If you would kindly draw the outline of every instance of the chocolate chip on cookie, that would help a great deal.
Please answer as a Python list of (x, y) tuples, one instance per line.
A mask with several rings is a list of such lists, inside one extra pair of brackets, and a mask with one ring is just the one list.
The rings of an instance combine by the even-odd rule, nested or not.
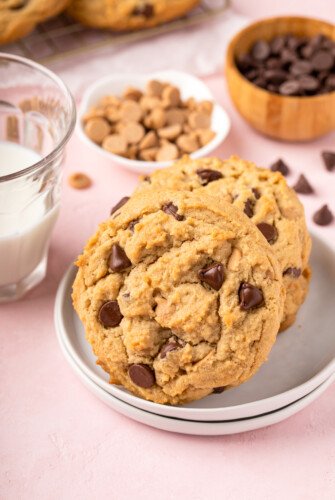
[(257, 200), (261, 197), (261, 193), (260, 193), (259, 189), (255, 188), (252, 188), (252, 191), (254, 195), (256, 200)]
[(128, 226), (128, 228), (133, 234), (134, 230), (135, 225), (139, 223), (139, 219), (134, 219), (136, 220), (131, 221)]
[(127, 201), (131, 198), (127, 197), (123, 197), (111, 210), (110, 215), (112, 215), (120, 208), (127, 203)]
[(140, 387), (144, 388), (148, 388), (152, 387), (155, 383), (155, 376), (154, 372), (148, 365), (142, 364), (134, 364), (129, 367), (128, 372), (129, 376), (133, 383)]
[(173, 204), (172, 202), (167, 202), (169, 203), (164, 204), (162, 208), (163, 211), (167, 214), (172, 216), (178, 221), (182, 221), (186, 218), (184, 216), (177, 213), (178, 211), (178, 207)]
[(221, 288), (224, 280), (224, 273), (223, 264), (217, 263), (206, 268), (199, 270), (198, 275), (200, 280), (208, 284), (209, 286), (217, 291)]
[(242, 283), (240, 287), (239, 292), (240, 306), (242, 310), (247, 310), (258, 307), (264, 303), (264, 299), (262, 291), (260, 289), (249, 283)]
[(222, 173), (218, 171), (209, 169), (198, 169), (196, 172), (197, 174), (203, 182), (204, 186), (211, 182), (215, 181), (223, 177)]
[(213, 389), (213, 394), (220, 394), (224, 392), (226, 388), (225, 386), (220, 386), (222, 387), (217, 387)]
[(144, 4), (136, 6), (133, 10), (132, 13), (133, 16), (143, 16), (148, 19), (154, 16), (154, 7), (149, 3), (144, 3)]
[(165, 358), (168, 352), (174, 351), (175, 350), (179, 348), (180, 346), (177, 342), (173, 341), (170, 341), (163, 345), (163, 346), (161, 350), (160, 351), (160, 356), (161, 358)]
[(109, 268), (116, 272), (120, 272), (125, 270), (126, 269), (131, 266), (131, 262), (127, 256), (123, 248), (118, 245), (119, 244), (114, 244), (112, 247), (112, 251), (109, 257), (108, 262)]
[(276, 229), (273, 225), (266, 223), (259, 223), (258, 225), (257, 223), (257, 227), (270, 244), (272, 244), (276, 241), (278, 237), (278, 233)]
[(107, 328), (110, 327), (115, 327), (119, 325), (123, 317), (120, 310), (117, 300), (112, 300), (104, 303), (101, 307), (98, 314), (99, 320), (102, 325)]
[(254, 203), (252, 199), (248, 198), (245, 203), (244, 208), (244, 212), (249, 218), (253, 217), (254, 211), (253, 213), (253, 209)]
[(284, 276), (288, 275), (294, 278), (299, 278), (301, 274), (301, 270), (300, 268), (292, 267), (288, 267), (283, 273)]

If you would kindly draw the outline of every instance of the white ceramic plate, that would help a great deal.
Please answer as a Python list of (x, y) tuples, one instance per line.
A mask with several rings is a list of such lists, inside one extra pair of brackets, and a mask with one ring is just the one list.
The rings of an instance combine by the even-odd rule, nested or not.
[(71, 268), (65, 275), (58, 289), (55, 306), (55, 323), (57, 331), (72, 358), (84, 373), (105, 391), (122, 400), (138, 408), (157, 414), (182, 419), (215, 421), (251, 417), (275, 410), (293, 402), (309, 393), (327, 379), (335, 370), (335, 351), (334, 332), (335, 316), (334, 299), (335, 277), (335, 254), (329, 247), (314, 236), (312, 258), (313, 278), (309, 295), (299, 314), (297, 322), (286, 332), (279, 335), (268, 361), (251, 380), (238, 387), (217, 395), (211, 395), (199, 401), (178, 407), (157, 404), (138, 398), (122, 388), (108, 383), (108, 375), (97, 365), (90, 346), (85, 339), (84, 330), (72, 306), (71, 297), (71, 289), (75, 274), (75, 269)]
[(63, 352), (70, 365), (81, 381), (93, 394), (110, 407), (116, 411), (132, 419), (142, 423), (162, 430), (184, 434), (201, 435), (225, 435), (239, 433), (257, 429), (277, 423), (293, 415), (303, 409), (323, 393), (335, 379), (335, 372), (315, 389), (305, 396), (287, 406), (271, 412), (255, 417), (226, 421), (215, 421), (215, 422), (187, 420), (163, 416), (142, 410), (124, 402), (118, 399), (103, 389), (87, 376), (72, 359), (61, 337), (59, 336), (60, 345)]
[[(213, 96), (207, 86), (199, 79), (187, 73), (176, 71), (164, 71), (145, 75), (131, 74), (126, 74), (109, 76), (99, 80), (89, 87), (84, 94), (78, 112), (78, 117), (76, 130), (80, 138), (99, 154), (128, 169), (138, 173), (150, 173), (158, 168), (164, 168), (173, 162), (151, 162), (132, 160), (116, 155), (105, 150), (89, 139), (85, 133), (82, 124), (82, 117), (93, 106), (97, 103), (99, 99), (109, 94), (120, 95), (127, 87), (132, 86), (143, 90), (147, 82), (152, 79), (170, 82), (179, 88), (183, 99), (194, 97), (197, 101), (204, 100), (209, 100), (214, 101)], [(218, 147), (227, 136), (229, 132), (231, 124), (229, 117), (224, 109), (216, 103), (214, 104), (211, 127), (216, 134), (212, 141), (200, 149), (190, 155), (193, 159), (207, 156)]]

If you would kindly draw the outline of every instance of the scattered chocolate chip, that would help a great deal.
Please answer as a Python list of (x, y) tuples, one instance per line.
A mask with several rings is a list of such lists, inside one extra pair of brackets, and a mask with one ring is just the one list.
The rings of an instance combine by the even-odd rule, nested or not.
[(267, 223), (260, 223), (256, 225), (258, 226), (257, 227), (270, 244), (272, 244), (276, 241), (278, 237), (278, 233), (276, 228), (272, 225)]
[(218, 387), (214, 388), (212, 393), (215, 394), (221, 394), (223, 391), (224, 393), (224, 391), (226, 387), (224, 386), (220, 386), (222, 387)]
[(209, 183), (217, 180), (222, 178), (223, 177), (222, 173), (216, 170), (208, 169), (198, 169), (196, 172), (197, 174), (203, 182), (203, 185), (207, 185)]
[(119, 272), (124, 270), (131, 266), (131, 262), (127, 256), (123, 248), (118, 245), (119, 244), (115, 244), (112, 246), (112, 250), (108, 261), (109, 268), (116, 272)]
[(118, 303), (115, 299), (111, 301), (106, 301), (100, 308), (98, 315), (99, 320), (102, 325), (107, 328), (110, 327), (115, 327), (119, 325), (123, 317), (120, 310)]
[(314, 213), (313, 217), (313, 221), (318, 225), (319, 225), (323, 226), (328, 225), (332, 222), (334, 217), (332, 213), (329, 209), (327, 205), (323, 205), (318, 211)]
[(300, 92), (300, 86), (298, 81), (296, 80), (290, 80), (283, 83), (279, 86), (279, 93), (285, 96), (289, 96), (298, 95)]
[(261, 195), (260, 191), (256, 188), (252, 188), (252, 191), (254, 195), (256, 200), (258, 200), (259, 199)]
[(300, 268), (292, 267), (288, 267), (283, 273), (284, 277), (286, 275), (290, 276), (294, 278), (299, 278), (301, 274), (301, 270)]
[(143, 3), (145, 4), (139, 5), (133, 9), (132, 14), (134, 16), (143, 16), (148, 19), (154, 16), (154, 8), (151, 4), (147, 3)]
[(302, 194), (312, 194), (314, 191), (313, 187), (311, 186), (306, 177), (302, 174), (301, 174), (298, 179), (296, 183), (293, 187), (293, 188), (297, 193)]
[(135, 225), (139, 223), (139, 219), (134, 219), (136, 220), (131, 221), (128, 226), (128, 228), (133, 234), (134, 230)]
[(175, 341), (170, 341), (165, 344), (164, 344), (162, 348), (161, 347), (160, 356), (161, 358), (165, 358), (168, 352), (174, 351), (180, 347)]
[(117, 210), (127, 203), (127, 201), (131, 198), (127, 197), (123, 197), (111, 210), (110, 215), (114, 214)]
[(267, 42), (263, 40), (259, 40), (253, 45), (251, 53), (252, 57), (257, 61), (262, 61), (266, 59), (267, 59), (271, 52), (270, 46)]
[(253, 207), (254, 207), (254, 203), (252, 199), (250, 198), (248, 198), (245, 203), (244, 209), (244, 213), (250, 218), (253, 217), (254, 212)]
[(173, 216), (177, 221), (181, 221), (185, 219), (185, 217), (184, 216), (177, 213), (178, 211), (178, 207), (176, 206), (171, 202), (170, 202), (163, 205), (162, 210), (169, 215)]
[(329, 52), (324, 50), (319, 50), (312, 56), (311, 61), (314, 70), (319, 71), (326, 70), (330, 70), (332, 67), (334, 63), (334, 59), (333, 55)]
[(148, 365), (142, 364), (134, 364), (129, 367), (128, 372), (129, 376), (133, 383), (140, 387), (144, 388), (148, 388), (152, 387), (155, 383), (155, 375), (152, 369)]
[(331, 170), (335, 169), (335, 152), (325, 151), (321, 153), (322, 158), (324, 162), (325, 166), (328, 171), (333, 171)]
[(242, 283), (239, 289), (239, 293), (240, 307), (243, 310), (248, 310), (259, 306), (263, 304), (264, 300), (263, 294), (261, 290), (253, 285), (246, 283)]
[(221, 287), (223, 283), (224, 279), (224, 269), (222, 264), (217, 263), (205, 268), (198, 271), (198, 275), (200, 280), (208, 284), (212, 288), (218, 291)]
[(284, 176), (286, 176), (288, 175), (290, 171), (288, 166), (287, 165), (282, 159), (279, 159), (270, 166), (270, 170), (274, 172), (278, 171), (279, 172)]

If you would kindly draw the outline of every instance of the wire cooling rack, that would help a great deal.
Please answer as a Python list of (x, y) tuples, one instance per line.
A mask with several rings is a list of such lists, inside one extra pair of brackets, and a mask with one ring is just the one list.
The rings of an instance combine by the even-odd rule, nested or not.
[(73, 20), (64, 13), (39, 25), (32, 33), (14, 43), (0, 47), (0, 51), (6, 52), (27, 57), (36, 61), (44, 63), (82, 53), (106, 46), (114, 46), (139, 41), (160, 34), (178, 30), (201, 23), (223, 13), (230, 4), (230, 0), (202, 0), (199, 6), (184, 17), (154, 28), (133, 32), (118, 33), (87, 28)]

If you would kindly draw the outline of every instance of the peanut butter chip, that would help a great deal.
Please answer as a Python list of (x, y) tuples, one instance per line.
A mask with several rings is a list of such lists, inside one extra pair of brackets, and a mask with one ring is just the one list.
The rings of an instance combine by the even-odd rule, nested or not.
[(167, 125), (174, 125), (176, 124), (183, 125), (186, 119), (186, 115), (184, 111), (177, 108), (173, 108), (166, 111), (166, 121)]
[(110, 152), (118, 155), (122, 155), (126, 153), (127, 147), (127, 142), (125, 138), (119, 134), (114, 134), (106, 137), (103, 142), (102, 145), (103, 148)]
[(149, 148), (141, 150), (139, 154), (141, 160), (148, 161), (155, 161), (157, 156), (158, 148), (156, 147), (151, 147), (153, 148)]
[(159, 161), (168, 161), (176, 159), (178, 156), (178, 149), (174, 144), (170, 143), (167, 143), (161, 147), (158, 151), (156, 156), (156, 160)]
[(161, 97), (164, 86), (161, 82), (154, 80), (152, 80), (148, 82), (146, 87), (146, 91), (149, 96), (157, 97)]
[(164, 127), (166, 120), (166, 115), (163, 109), (159, 108), (156, 108), (145, 118), (144, 122), (145, 126), (149, 128), (158, 129)]
[(132, 144), (136, 144), (140, 142), (143, 138), (145, 134), (145, 132), (144, 128), (141, 124), (137, 123), (129, 122), (123, 128), (121, 132), (121, 135), (126, 139), (127, 143)]
[(173, 140), (177, 138), (180, 134), (182, 130), (181, 125), (177, 124), (173, 125), (171, 125), (167, 127), (159, 129), (158, 132), (159, 137), (170, 140)]
[(200, 129), (196, 131), (201, 146), (205, 146), (207, 144), (211, 141), (212, 141), (216, 134), (212, 130), (208, 129)]
[(107, 121), (103, 118), (93, 118), (87, 121), (85, 128), (85, 132), (90, 139), (98, 144), (102, 142), (105, 137), (109, 134), (110, 130), (110, 126)]
[(196, 129), (207, 129), (209, 128), (211, 124), (211, 120), (210, 116), (206, 113), (194, 111), (189, 115), (188, 122), (191, 128)]
[(140, 90), (132, 87), (128, 87), (124, 92), (123, 95), (124, 99), (128, 100), (132, 100), (138, 102), (141, 98), (143, 94)]
[(191, 153), (199, 149), (198, 141), (197, 140), (194, 136), (190, 135), (181, 135), (176, 141), (179, 148), (186, 153)]
[(139, 145), (140, 149), (143, 149), (152, 148), (158, 145), (158, 139), (156, 134), (154, 131), (150, 131), (144, 136)]
[(126, 121), (137, 122), (142, 118), (142, 110), (139, 104), (136, 102), (132, 100), (126, 100), (122, 103), (120, 111), (120, 117), (122, 121)]
[(78, 172), (71, 174), (68, 178), (68, 182), (70, 186), (76, 189), (85, 189), (91, 186), (92, 182), (90, 178), (86, 174)]
[(175, 87), (168, 85), (169, 86), (165, 87), (162, 93), (162, 98), (165, 103), (168, 107), (176, 107), (179, 105), (180, 101), (180, 90)]

